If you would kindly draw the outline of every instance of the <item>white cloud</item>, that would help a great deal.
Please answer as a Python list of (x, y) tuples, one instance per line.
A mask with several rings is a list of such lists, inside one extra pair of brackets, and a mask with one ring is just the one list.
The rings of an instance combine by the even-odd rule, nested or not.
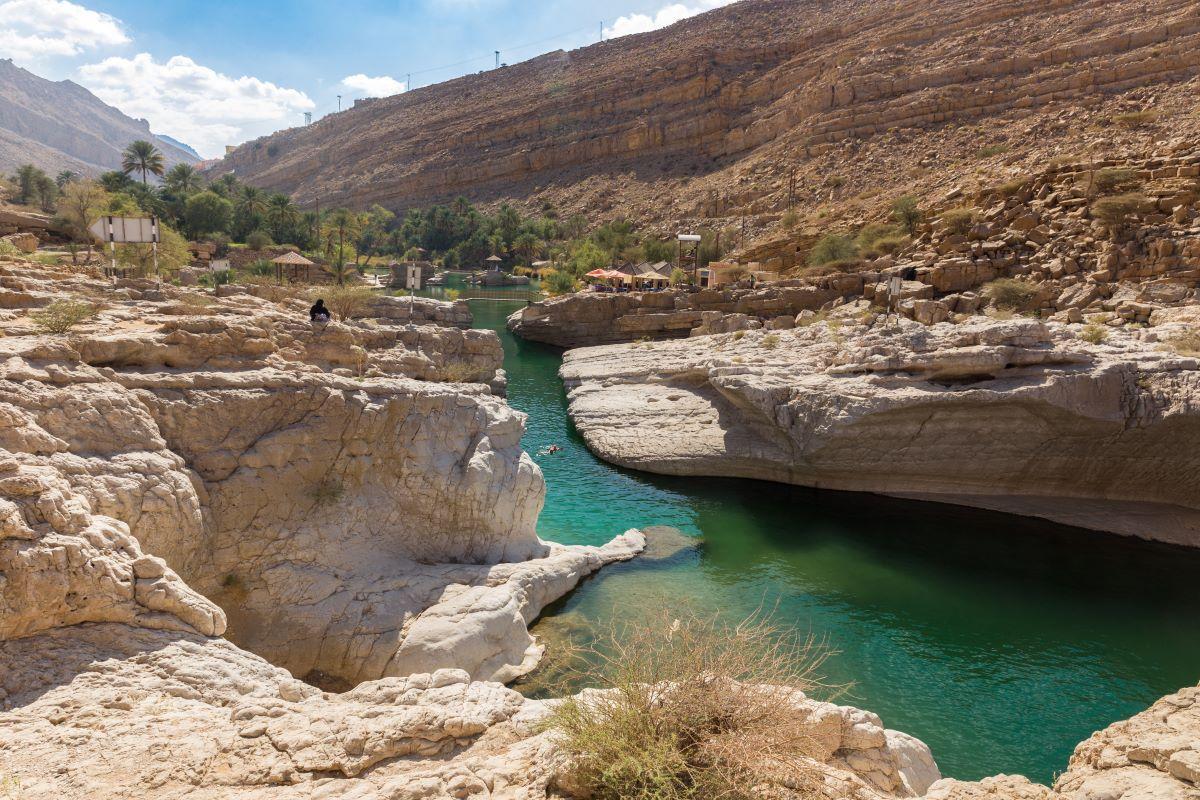
[(608, 39), (655, 30), (675, 23), (681, 20), (731, 3), (736, 0), (700, 0), (694, 4), (674, 3), (662, 7), (652, 15), (636, 13), (619, 17), (612, 25), (604, 27), (604, 36)]
[(406, 90), (406, 84), (389, 76), (370, 77), (361, 73), (346, 77), (341, 81), (342, 85), (350, 89), (362, 92), (369, 97), (384, 97), (400, 93)]
[(130, 41), (119, 20), (107, 14), (95, 11), (65, 0), (6, 0), (0, 3), (0, 56), (10, 57), (19, 62), (27, 63), (50, 57), (74, 57), (87, 50), (126, 44)]
[(164, 62), (158, 62), (146, 52), (132, 58), (112, 57), (79, 68), (80, 81), (103, 100), (131, 116), (148, 119), (153, 132), (166, 134), (192, 145), (202, 156), (213, 157), (223, 154), (225, 144), (235, 144), (288, 126), (301, 124), (300, 113), (316, 106), (306, 93), (247, 76), (232, 78), (181, 55), (174, 56)]

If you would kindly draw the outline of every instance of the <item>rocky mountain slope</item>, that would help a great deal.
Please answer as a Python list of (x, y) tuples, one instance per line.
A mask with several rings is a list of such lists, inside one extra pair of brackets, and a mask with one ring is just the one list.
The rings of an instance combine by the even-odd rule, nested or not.
[(200, 159), (174, 143), (154, 136), (145, 120), (135, 120), (107, 105), (86, 89), (68, 80), (53, 83), (15, 65), (9, 59), (0, 59), (0, 172), (8, 173), (22, 163), (32, 163), (53, 175), (60, 170), (71, 170), (81, 174), (95, 174), (120, 167), (122, 150), (132, 141), (140, 139), (152, 140), (162, 151), (168, 167), (176, 163), (195, 163)]
[[(1115, 145), (1142, 148), (1168, 129), (1174, 136), (1196, 130), (1193, 81), (1200, 72), (1200, 21), (1187, 0), (1132, 1), (934, 0), (918, 7), (853, 0), (745, 0), (664, 29), (565, 52), (360, 105), (305, 128), (288, 130), (242, 146), (215, 168), (294, 195), (303, 203), (420, 207), (461, 193), (475, 200), (511, 199), (536, 207), (546, 199), (563, 214), (583, 210), (593, 219), (624, 215), (636, 220), (721, 225), (747, 220), (747, 245), (778, 232), (779, 213), (794, 205), (812, 223), (869, 218), (887, 198), (903, 192), (938, 197), (948, 181), (1004, 180), (1013, 171), (1037, 168), (1053, 155), (1078, 155)], [(1157, 121), (1132, 131), (1116, 128), (1110, 120), (1123, 112), (1154, 110)]]

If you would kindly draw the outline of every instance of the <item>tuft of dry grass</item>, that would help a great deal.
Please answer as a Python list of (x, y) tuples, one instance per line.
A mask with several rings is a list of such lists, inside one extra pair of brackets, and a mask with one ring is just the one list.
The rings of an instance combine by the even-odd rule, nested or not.
[(1131, 130), (1145, 127), (1154, 123), (1157, 119), (1157, 113), (1151, 110), (1143, 110), (1145, 111), (1131, 112), (1114, 115), (1112, 118), (1113, 123)]
[(76, 326), (96, 316), (98, 312), (97, 307), (90, 303), (72, 300), (63, 300), (50, 303), (49, 305), (30, 314), (31, 318), (40, 329), (48, 333), (61, 334), (68, 332)]
[(314, 485), (308, 492), (309, 497), (319, 506), (325, 506), (334, 504), (341, 498), (344, 493), (344, 486), (341, 481), (331, 478), (327, 478)]
[(1176, 352), (1182, 355), (1200, 357), (1200, 330), (1192, 327), (1187, 330), (1173, 335), (1166, 339), (1166, 344)]
[(977, 213), (974, 209), (967, 207), (956, 207), (943, 212), (938, 219), (947, 232), (951, 234), (966, 234), (973, 226), (977, 217)]
[(759, 344), (762, 348), (772, 350), (778, 346), (780, 338), (777, 334), (768, 334), (761, 339)]
[(822, 686), (817, 671), (829, 653), (811, 639), (797, 638), (762, 611), (734, 624), (687, 610), (670, 610), (679, 604), (664, 601), (651, 617), (614, 628), (604, 649), (589, 649), (576, 654), (580, 670), (564, 670), (564, 679), (609, 688), (586, 692), (558, 704), (546, 723), (571, 759), (565, 781), (596, 800), (745, 800), (761, 797), (764, 784), (785, 784), (806, 793), (820, 788), (820, 775), (811, 757), (820, 749), (805, 726), (806, 713), (795, 704), (796, 693)]
[(998, 309), (1016, 312), (1023, 312), (1030, 311), (1036, 305), (1038, 298), (1038, 289), (1029, 283), (1012, 278), (1002, 278), (990, 282), (984, 285), (981, 290), (992, 306)]
[(444, 381), (452, 383), (469, 383), (482, 382), (484, 378), (481, 368), (460, 360), (455, 360), (447, 363), (442, 369)]
[(1114, 196), (1100, 198), (1091, 204), (1091, 214), (1111, 228), (1118, 228), (1126, 222), (1130, 216), (1138, 213), (1151, 203), (1143, 194), (1129, 193)]
[(1088, 323), (1078, 334), (1078, 338), (1091, 344), (1097, 345), (1105, 341), (1108, 335), (1108, 330), (1102, 325), (1094, 323)]

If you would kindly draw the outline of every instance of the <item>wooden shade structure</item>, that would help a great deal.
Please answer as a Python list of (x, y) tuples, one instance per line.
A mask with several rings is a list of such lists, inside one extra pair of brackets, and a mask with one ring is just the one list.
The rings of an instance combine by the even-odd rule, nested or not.
[(277, 281), (282, 284), (283, 271), (284, 265), (294, 267), (304, 266), (306, 271), (306, 281), (310, 276), (309, 270), (314, 263), (297, 252), (293, 251), (289, 251), (271, 260), (276, 265), (277, 277)]

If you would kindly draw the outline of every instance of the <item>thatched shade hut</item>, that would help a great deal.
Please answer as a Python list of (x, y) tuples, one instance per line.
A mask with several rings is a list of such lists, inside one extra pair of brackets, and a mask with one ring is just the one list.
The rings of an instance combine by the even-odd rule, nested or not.
[(297, 267), (305, 266), (305, 280), (307, 281), (310, 276), (310, 270), (314, 263), (295, 251), (289, 251), (271, 260), (276, 266), (277, 278), (278, 282), (282, 285), (283, 270), (285, 265), (292, 267), (292, 274), (294, 277)]

